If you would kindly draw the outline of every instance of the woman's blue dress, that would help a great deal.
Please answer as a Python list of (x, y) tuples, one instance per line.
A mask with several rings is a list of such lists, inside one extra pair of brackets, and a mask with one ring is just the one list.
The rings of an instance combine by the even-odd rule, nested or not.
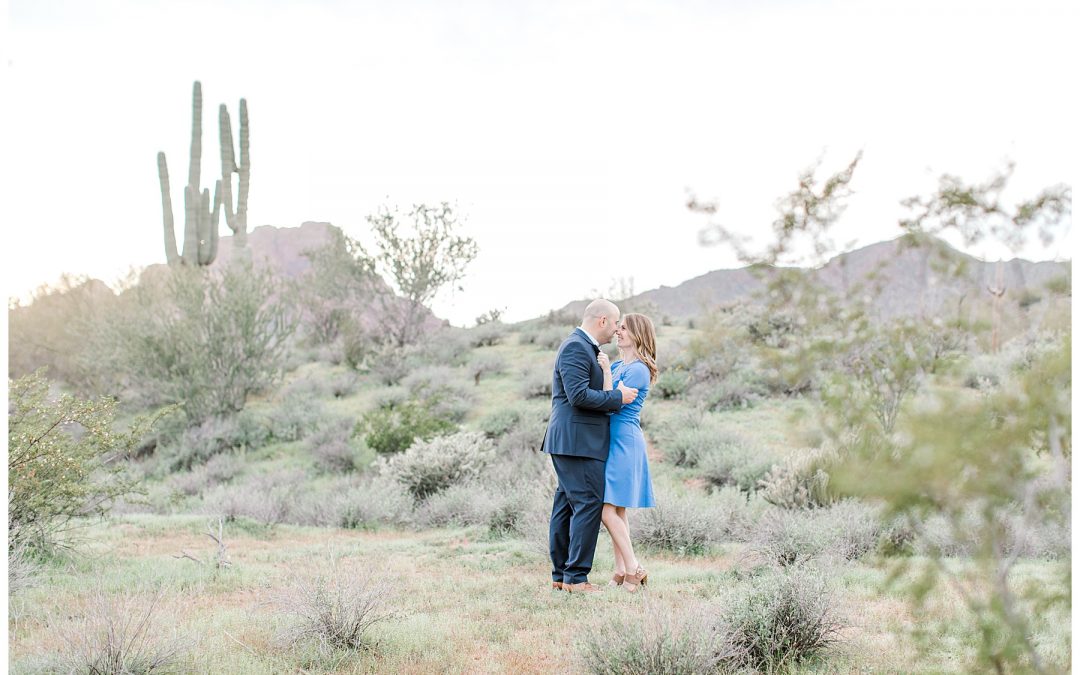
[(640, 390), (635, 400), (610, 416), (610, 443), (605, 475), (605, 492), (603, 501), (617, 506), (639, 508), (655, 506), (646, 450), (646, 445), (639, 421), (639, 415), (649, 389), (650, 375), (648, 367), (642, 361), (635, 361), (624, 366), (620, 359), (611, 364), (613, 387), (617, 387), (620, 381), (628, 387)]

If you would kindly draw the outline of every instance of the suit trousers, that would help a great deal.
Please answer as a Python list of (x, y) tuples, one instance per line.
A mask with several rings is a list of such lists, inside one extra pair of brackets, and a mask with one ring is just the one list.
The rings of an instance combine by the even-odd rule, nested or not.
[(549, 547), (552, 564), (552, 580), (569, 584), (585, 582), (591, 569), (600, 527), (605, 483), (605, 461), (586, 457), (552, 454), (551, 458), (558, 478), (558, 487), (554, 495), (549, 534)]

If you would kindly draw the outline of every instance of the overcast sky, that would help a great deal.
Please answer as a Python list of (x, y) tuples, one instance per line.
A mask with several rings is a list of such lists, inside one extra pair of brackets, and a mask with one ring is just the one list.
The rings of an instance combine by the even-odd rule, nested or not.
[[(767, 231), (776, 198), (793, 189), (798, 171), (823, 156), (825, 168), (839, 168), (861, 148), (865, 154), (837, 240), (866, 244), (898, 236), (899, 199), (931, 190), (943, 171), (982, 181), (1009, 158), (1018, 162), (1009, 196), (1021, 199), (1052, 183), (1071, 182), (1076, 153), (1076, 2), (911, 1), (897, 2), (668, 1), (664, 2), (302, 2), (219, 0), (199, 2), (12, 0), (5, 49), (5, 273), (9, 296), (18, 296), (64, 272), (87, 273), (112, 283), (129, 267), (165, 262), (155, 153), (167, 152), (177, 209), (187, 165), (192, 81), (201, 79), (204, 98), (204, 187), (220, 172), (215, 107), (227, 102), (236, 123), (238, 98), (246, 96), (250, 108), (252, 173), (248, 228), (325, 220), (370, 243), (365, 216), (381, 206), (443, 201), (454, 203), (480, 248), (461, 293), (440, 295), (434, 310), (460, 326), (495, 307), (512, 320), (526, 319), (629, 277), (638, 292), (739, 263), (730, 251), (698, 245), (703, 219), (685, 209), (686, 190), (720, 201), (719, 219), (747, 234)], [(1019, 253), (1031, 259), (1071, 258), (1070, 236), (1045, 249), (1035, 245)], [(983, 243), (968, 252), (987, 258), (1013, 257), (1005, 250)]]

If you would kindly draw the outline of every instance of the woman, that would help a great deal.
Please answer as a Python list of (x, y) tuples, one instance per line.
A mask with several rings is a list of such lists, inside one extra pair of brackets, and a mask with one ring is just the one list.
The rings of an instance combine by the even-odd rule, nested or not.
[(647, 573), (636, 558), (631, 541), (626, 509), (651, 507), (655, 505), (649, 470), (645, 441), (640, 427), (639, 415), (650, 386), (657, 378), (655, 329), (650, 319), (642, 314), (629, 313), (618, 324), (616, 334), (620, 359), (611, 364), (602, 350), (597, 358), (604, 373), (604, 390), (610, 390), (620, 382), (639, 391), (637, 398), (610, 416), (610, 444), (605, 476), (605, 491), (601, 519), (612, 539), (615, 555), (616, 570), (610, 585), (620, 586), (632, 593), (647, 582)]

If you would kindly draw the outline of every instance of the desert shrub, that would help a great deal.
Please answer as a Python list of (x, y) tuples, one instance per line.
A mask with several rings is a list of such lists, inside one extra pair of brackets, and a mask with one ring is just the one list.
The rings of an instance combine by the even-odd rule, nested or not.
[(516, 406), (499, 407), (480, 420), (478, 424), (480, 431), (484, 432), (489, 438), (495, 439), (510, 432), (520, 424), (523, 416), (523, 409)]
[(735, 486), (746, 492), (754, 491), (773, 465), (773, 458), (770, 452), (764, 452), (758, 447), (747, 444), (740, 445), (729, 443), (725, 443), (718, 446), (710, 448), (706, 454), (698, 460), (697, 467), (700, 475), (708, 481), (710, 485), (716, 487)]
[(483, 486), (475, 483), (464, 483), (449, 486), (442, 490), (429, 496), (423, 503), (418, 506), (414, 515), (414, 521), (417, 526), (423, 528), (431, 528), (453, 526), (487, 525), (496, 508), (493, 497)]
[(552, 395), (552, 388), (553, 370), (550, 368), (541, 368), (537, 367), (526, 370), (522, 374), (520, 389), (522, 396), (527, 399), (544, 398), (550, 399)]
[(313, 642), (321, 652), (370, 650), (374, 645), (368, 633), (373, 626), (392, 617), (389, 595), (390, 586), (387, 582), (377, 580), (373, 574), (334, 569), (329, 574), (321, 574), (312, 579), (297, 575), (288, 591), (278, 597), (278, 608), (292, 620), (282, 633), (283, 638), (294, 645)]
[(401, 484), (392, 478), (375, 477), (367, 479), (342, 494), (339, 499), (340, 519), (338, 525), (343, 528), (372, 530), (382, 526), (402, 526), (411, 522), (414, 501)]
[(498, 439), (498, 446), (500, 455), (519, 459), (524, 455), (539, 453), (545, 436), (548, 420), (546, 415), (535, 412), (524, 413), (519, 423)]
[(819, 448), (808, 448), (792, 451), (780, 462), (773, 466), (761, 481), (761, 493), (768, 502), (784, 508), (801, 508), (821, 506), (828, 504), (834, 499), (829, 490), (829, 469), (839, 456), (834, 448), (826, 446)]
[(750, 443), (740, 435), (723, 430), (707, 418), (703, 418), (700, 423), (672, 428), (670, 420), (667, 427), (660, 435), (664, 440), (661, 446), (664, 450), (667, 460), (679, 466), (694, 467), (706, 457), (730, 447), (747, 447)]
[(732, 658), (727, 660), (730, 667), (752, 668), (756, 671), (772, 673), (819, 658), (838, 642), (843, 624), (834, 615), (825, 578), (820, 572), (806, 568), (792, 568), (782, 571), (772, 570), (754, 577), (727, 599), (721, 617), (721, 629), (731, 646)]
[(193, 466), (190, 471), (173, 474), (169, 476), (168, 483), (174, 488), (185, 495), (192, 496), (202, 494), (206, 489), (231, 481), (242, 469), (242, 461), (233, 454), (219, 454), (213, 456), (203, 464)]
[(146, 404), (181, 403), (191, 425), (210, 417), (227, 415), (243, 409), (249, 394), (267, 389), (280, 375), (289, 338), (298, 325), (289, 301), (271, 270), (238, 258), (219, 269), (168, 267), (159, 279), (143, 277), (140, 283), (123, 294), (120, 313), (109, 322), (115, 347), (106, 356), (112, 368), (126, 376), (126, 388)]
[(163, 441), (156, 453), (160, 468), (167, 472), (187, 470), (206, 462), (211, 458), (221, 453), (227, 452), (233, 448), (241, 434), (240, 425), (236, 417), (211, 417), (197, 425), (183, 430), (178, 436)]
[(565, 326), (553, 326), (535, 325), (522, 331), (519, 337), (520, 344), (529, 344), (545, 349), (553, 350), (557, 349), (572, 331), (574, 325), (573, 321)]
[(584, 671), (598, 675), (692, 675), (715, 672), (727, 661), (733, 660), (736, 656), (722, 634), (710, 629), (708, 618), (699, 610), (669, 612), (647, 612), (642, 615), (623, 613), (594, 622), (578, 648)]
[(306, 449), (312, 457), (317, 467), (322, 471), (331, 473), (353, 471), (355, 467), (355, 450), (350, 442), (354, 428), (354, 424), (350, 418), (343, 417), (325, 423), (308, 437), (305, 442)]
[(413, 346), (397, 346), (388, 344), (380, 347), (378, 351), (370, 357), (370, 363), (369, 370), (381, 384), (388, 386), (398, 385), (413, 369), (417, 367), (421, 359), (417, 348)]
[(267, 527), (271, 527), (289, 520), (305, 479), (303, 472), (296, 470), (279, 470), (252, 476), (246, 481), (242, 483), (220, 486), (209, 491), (205, 495), (202, 509), (204, 513), (224, 516), (227, 521), (233, 521), (240, 517), (247, 517)]
[(499, 374), (505, 372), (506, 368), (506, 362), (504, 358), (498, 354), (482, 353), (473, 357), (469, 364), (468, 369), (469, 374), (474, 379), (474, 384), (478, 386), (483, 376), (490, 374)]
[(1013, 555), (1026, 558), (1060, 559), (1068, 556), (1071, 546), (1071, 537), (1067, 521), (1046, 519), (1042, 521), (1025, 522), (1021, 506), (1014, 503), (1002, 509), (995, 515), (994, 542), (988, 542), (979, 535), (985, 531), (975, 526), (982, 517), (979, 503), (971, 503), (954, 521), (941, 514), (932, 514), (922, 519), (915, 525), (916, 532), (912, 544), (915, 552), (924, 555), (955, 557), (977, 556), (982, 548), (991, 545), (1003, 555)]
[(542, 481), (535, 481), (527, 479), (511, 480), (493, 476), (488, 479), (487, 489), (492, 498), (493, 507), (490, 511), (487, 519), (488, 535), (494, 537), (513, 536), (528, 537), (534, 524), (530, 514), (550, 515), (550, 496), (553, 490), (548, 490)]
[(161, 591), (152, 596), (125, 592), (113, 596), (98, 587), (92, 590), (81, 611), (71, 611), (75, 623), (62, 625), (59, 629), (63, 644), (55, 658), (55, 672), (78, 672), (105, 675), (124, 675), (130, 673), (183, 673), (181, 662), (190, 643), (184, 638), (166, 637), (154, 626), (154, 614), (163, 596)]
[(715, 540), (716, 532), (714, 514), (706, 507), (703, 499), (687, 497), (658, 501), (655, 507), (643, 510), (631, 523), (631, 528), (635, 541), (645, 546), (663, 550), (668, 550), (683, 555), (704, 553)]
[(417, 440), (428, 441), (437, 436), (453, 432), (458, 426), (450, 420), (436, 415), (435, 411), (416, 401), (409, 400), (403, 403), (386, 408), (378, 408), (364, 414), (359, 424), (360, 429), (365, 435), (365, 443), (377, 453), (381, 455), (401, 453), (411, 446)]
[(657, 396), (663, 399), (672, 399), (679, 398), (687, 392), (690, 382), (690, 372), (680, 369), (666, 369), (661, 371), (653, 388)]
[(469, 412), (474, 394), (467, 385), (462, 382), (456, 370), (443, 366), (429, 366), (415, 371), (402, 380), (402, 385), (409, 390), (413, 398), (430, 411), (433, 416), (459, 424)]
[(128, 457), (152, 424), (146, 419), (137, 420), (126, 432), (114, 431), (115, 402), (111, 399), (81, 400), (68, 395), (50, 398), (49, 381), (39, 372), (9, 381), (8, 454), (8, 509), (9, 545), (26, 544), (41, 549), (55, 545), (59, 534), (70, 527), (78, 516), (105, 514), (113, 500), (137, 490), (137, 478), (128, 471), (123, 459)]
[(19, 543), (8, 547), (8, 562), (9, 598), (25, 589), (30, 588), (36, 585), (38, 572), (38, 565), (35, 561), (31, 551), (26, 545)]
[(303, 439), (320, 427), (327, 417), (326, 405), (320, 400), (305, 393), (297, 392), (284, 395), (267, 416), (270, 433), (274, 440), (290, 442)]
[(822, 556), (833, 557), (845, 560), (854, 560), (875, 548), (882, 530), (878, 509), (855, 500), (844, 500), (829, 507), (799, 510), (775, 509), (767, 512), (754, 529), (750, 548), (767, 562), (781, 566), (795, 565)]
[(508, 332), (507, 327), (499, 321), (489, 321), (474, 328), (469, 331), (469, 343), (471, 347), (475, 348), (498, 345), (503, 341)]
[(982, 354), (975, 356), (968, 361), (963, 368), (963, 385), (968, 388), (982, 390), (994, 388), (1000, 385), (1007, 375), (1007, 365), (1004, 360), (994, 355)]
[(696, 383), (691, 392), (693, 399), (709, 410), (723, 410), (749, 407), (769, 396), (770, 388), (755, 371), (742, 368), (730, 372), (721, 378)]
[(465, 365), (472, 354), (471, 335), (472, 331), (456, 327), (444, 326), (436, 329), (423, 336), (421, 341), (414, 345), (413, 350), (415, 357), (414, 370), (428, 366), (442, 366), (459, 367)]
[(380, 458), (379, 470), (381, 475), (391, 476), (401, 483), (418, 503), (432, 495), (451, 486), (478, 477), (494, 458), (494, 447), (491, 441), (478, 432), (459, 432), (449, 436), (433, 438), (429, 441), (417, 441), (404, 452), (388, 459)]
[(359, 383), (359, 379), (356, 373), (352, 372), (342, 372), (328, 378), (328, 388), (331, 395), (335, 398), (346, 398), (356, 393)]

